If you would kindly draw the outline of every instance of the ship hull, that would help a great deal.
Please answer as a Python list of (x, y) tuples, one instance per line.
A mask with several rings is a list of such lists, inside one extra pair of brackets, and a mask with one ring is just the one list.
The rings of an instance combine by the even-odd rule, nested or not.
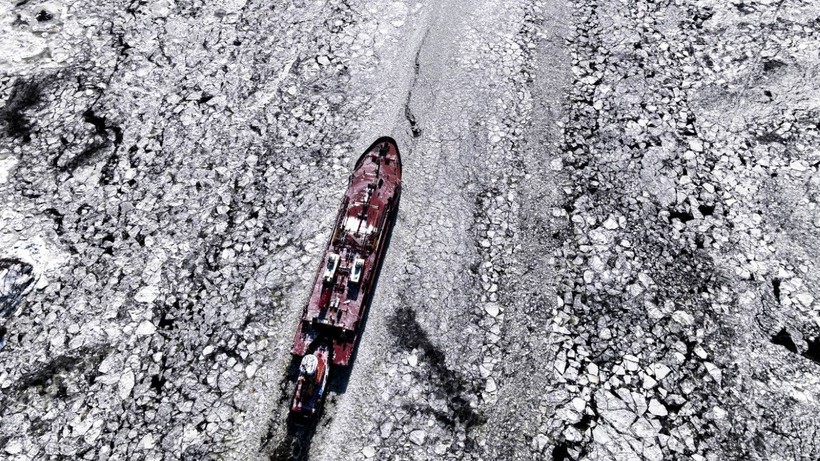
[(350, 364), (360, 336), (397, 214), (401, 188), (401, 159), (395, 141), (384, 136), (373, 143), (359, 158), (351, 176), (319, 268), (316, 273), (310, 298), (303, 310), (291, 351), (296, 357), (305, 355), (313, 343), (320, 340), (331, 344), (331, 358), (333, 366), (346, 366)]

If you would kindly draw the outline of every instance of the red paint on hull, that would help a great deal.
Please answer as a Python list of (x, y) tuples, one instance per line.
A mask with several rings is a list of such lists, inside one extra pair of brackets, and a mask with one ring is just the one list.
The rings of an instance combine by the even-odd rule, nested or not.
[(315, 278), (310, 298), (303, 311), (292, 349), (294, 355), (303, 356), (312, 350), (311, 346), (317, 339), (332, 343), (332, 365), (345, 366), (349, 364), (362, 328), (362, 322), (372, 295), (372, 290), (385, 252), (387, 239), (395, 219), (401, 188), (401, 159), (394, 139), (385, 137), (379, 139), (367, 149), (357, 162), (335, 221), (335, 225)]

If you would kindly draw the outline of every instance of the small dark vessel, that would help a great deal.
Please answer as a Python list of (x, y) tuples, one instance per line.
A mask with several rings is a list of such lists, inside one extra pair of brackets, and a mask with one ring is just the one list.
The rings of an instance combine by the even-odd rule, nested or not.
[[(303, 359), (291, 409), (291, 416), (315, 417), (324, 399), (327, 376), (332, 366), (345, 366), (349, 364), (362, 329), (362, 322), (371, 299), (373, 287), (383, 259), (387, 241), (396, 217), (401, 189), (401, 161), (397, 145), (392, 138), (382, 137), (372, 144), (357, 161), (335, 222), (334, 228), (315, 278), (310, 298), (303, 311), (292, 349), (292, 354)], [(312, 388), (303, 384), (313, 379), (318, 387)], [(311, 375), (315, 361), (317, 371)], [(324, 373), (323, 377), (318, 375), (320, 368)]]

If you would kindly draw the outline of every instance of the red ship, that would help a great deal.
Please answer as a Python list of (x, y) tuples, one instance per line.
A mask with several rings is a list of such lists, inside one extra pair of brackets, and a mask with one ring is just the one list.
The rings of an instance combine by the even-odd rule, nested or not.
[(358, 338), (362, 331), (362, 324), (382, 261), (388, 238), (396, 217), (401, 189), (401, 161), (397, 145), (392, 138), (382, 137), (372, 144), (358, 160), (336, 218), (335, 225), (315, 278), (310, 298), (303, 311), (291, 352), (302, 359), (296, 390), (291, 406), (291, 415), (311, 419), (320, 411), (324, 396), (330, 365), (349, 366)]

